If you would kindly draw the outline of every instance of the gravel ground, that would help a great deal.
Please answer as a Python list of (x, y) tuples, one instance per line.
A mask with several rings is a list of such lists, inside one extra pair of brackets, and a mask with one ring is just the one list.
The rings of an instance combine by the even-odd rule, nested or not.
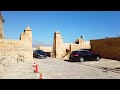
[[(111, 70), (106, 70), (109, 69), (116, 68), (120, 67), (120, 63), (119, 61), (115, 61), (106, 59), (102, 59), (99, 61), (89, 61), (81, 63), (82, 62), (70, 62), (62, 60), (60, 60), (52, 58), (49, 58), (45, 59), (35, 59), (35, 62), (38, 63), (40, 71), (41, 72), (42, 72), (44, 80), (45, 79), (120, 79), (120, 73), (114, 72)], [(103, 69), (106, 68), (108, 69)], [(119, 70), (118, 72), (120, 72)]]
[(5, 72), (5, 76), (0, 79), (40, 79), (40, 73), (42, 73), (42, 78), (45, 79), (120, 79), (120, 69), (119, 71), (120, 66), (120, 62), (108, 59), (102, 59), (99, 61), (89, 61), (81, 63), (82, 62), (70, 62), (53, 58), (46, 57), (48, 58), (44, 59), (39, 59), (33, 58), (34, 62), (37, 64), (38, 64), (39, 73), (37, 73), (37, 74), (33, 72), (33, 63), (22, 63), (15, 64), (9, 67)]
[(5, 70), (5, 74), (4, 77), (0, 78), (3, 79), (38, 79), (39, 78), (38, 74), (34, 73), (33, 71), (34, 69), (32, 65), (34, 64), (30, 63), (24, 63), (23, 62), (16, 64), (12, 65), (8, 68)]

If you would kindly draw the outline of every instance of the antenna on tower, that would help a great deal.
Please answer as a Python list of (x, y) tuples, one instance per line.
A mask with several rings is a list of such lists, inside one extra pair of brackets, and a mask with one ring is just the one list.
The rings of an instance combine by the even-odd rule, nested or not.
[(84, 37), (84, 35), (81, 35), (80, 38), (83, 39)]

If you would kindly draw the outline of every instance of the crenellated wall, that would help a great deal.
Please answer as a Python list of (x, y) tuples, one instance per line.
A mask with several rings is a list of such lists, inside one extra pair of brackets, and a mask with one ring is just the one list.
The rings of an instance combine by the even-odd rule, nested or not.
[(71, 51), (73, 51), (83, 49), (90, 49), (92, 47), (89, 45), (83, 45), (75, 44), (71, 44)]

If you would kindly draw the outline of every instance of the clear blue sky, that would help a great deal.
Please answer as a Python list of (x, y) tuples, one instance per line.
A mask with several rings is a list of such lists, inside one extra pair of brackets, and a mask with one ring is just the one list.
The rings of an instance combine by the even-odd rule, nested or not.
[(26, 27), (26, 26), (30, 26), (31, 30), (32, 28), (33, 38), (33, 43), (38, 43), (42, 45), (51, 45), (53, 44), (53, 40), (54, 32), (58, 30), (61, 34), (63, 37), (65, 43), (72, 43), (78, 38), (82, 35), (84, 34), (84, 40), (98, 39), (108, 37), (114, 37), (118, 36), (116, 34), (120, 35), (120, 11), (2, 11), (2, 14), (5, 20), (4, 27), (4, 29), (5, 37), (11, 39), (19, 39), (21, 31), (22, 33)]

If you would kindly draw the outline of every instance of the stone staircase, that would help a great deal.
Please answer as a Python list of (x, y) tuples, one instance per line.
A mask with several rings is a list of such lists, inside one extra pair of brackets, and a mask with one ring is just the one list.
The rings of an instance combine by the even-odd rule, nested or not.
[(71, 53), (71, 51), (67, 52), (62, 58), (63, 59), (69, 59), (69, 57)]

